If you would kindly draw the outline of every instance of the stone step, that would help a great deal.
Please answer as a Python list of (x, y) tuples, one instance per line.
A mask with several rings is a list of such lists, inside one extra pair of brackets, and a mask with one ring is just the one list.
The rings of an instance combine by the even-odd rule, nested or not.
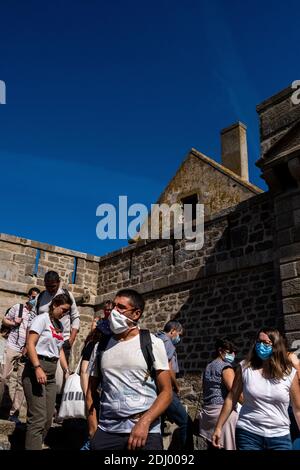
[(9, 438), (13, 433), (15, 430), (16, 424), (7, 420), (4, 420), (0, 419), (0, 450), (8, 450), (12, 447), (10, 443)]

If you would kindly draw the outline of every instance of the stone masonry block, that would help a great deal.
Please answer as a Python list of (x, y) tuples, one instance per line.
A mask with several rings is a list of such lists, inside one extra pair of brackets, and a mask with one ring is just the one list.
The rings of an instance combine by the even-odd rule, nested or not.
[(300, 330), (300, 313), (296, 313), (296, 314), (289, 315), (285, 315), (284, 319), (285, 329), (287, 331), (291, 331)]
[(300, 278), (296, 278), (296, 279), (284, 281), (282, 284), (282, 293), (283, 297), (289, 297), (295, 295), (300, 295)]
[(10, 260), (11, 260), (13, 255), (12, 254), (11, 252), (1, 251), (0, 252), (0, 261), (5, 260), (9, 261)]
[(35, 263), (35, 258), (33, 257), (21, 254), (17, 254), (15, 255), (14, 256), (14, 261), (19, 263), (24, 264), (26, 263), (31, 264)]
[(300, 209), (298, 209), (294, 211), (294, 221), (295, 225), (300, 225)]
[(293, 313), (300, 312), (300, 297), (297, 297), (293, 298), (283, 299), (283, 313), (285, 314), (289, 314)]
[(281, 279), (289, 279), (297, 277), (297, 269), (296, 262), (291, 263), (285, 264), (280, 266), (280, 273)]
[(277, 220), (277, 228), (278, 230), (286, 228), (291, 226), (294, 224), (293, 219), (293, 214), (290, 210), (289, 212), (282, 213), (278, 215)]

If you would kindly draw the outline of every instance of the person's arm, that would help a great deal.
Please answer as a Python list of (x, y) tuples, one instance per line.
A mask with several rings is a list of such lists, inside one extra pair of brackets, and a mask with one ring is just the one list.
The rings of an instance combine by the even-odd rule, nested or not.
[(295, 374), (294, 378), (291, 385), (290, 392), (291, 401), (294, 415), (296, 421), (298, 426), (299, 432), (300, 430), (300, 387), (299, 380), (297, 374)]
[(70, 344), (70, 346), (72, 346), (75, 340), (79, 330), (80, 326), (80, 316), (78, 308), (76, 304), (75, 299), (72, 293), (70, 291), (69, 294), (72, 300), (72, 303), (70, 311), (70, 327), (71, 331), (70, 332), (70, 336), (68, 340)]
[(61, 348), (60, 353), (60, 364), (63, 371), (65, 375), (69, 375), (70, 371), (69, 373), (68, 365), (63, 348)]
[(4, 326), (12, 328), (20, 324), (22, 320), (21, 318), (18, 318), (19, 306), (19, 304), (17, 304), (12, 307), (7, 314), (3, 317), (2, 322)]
[(99, 401), (99, 395), (97, 391), (100, 381), (100, 377), (89, 376), (87, 389), (86, 393), (86, 397), (87, 419), (88, 425), (89, 437), (92, 438), (96, 432), (98, 423), (97, 414), (97, 410), (95, 404), (98, 399)]
[(84, 395), (85, 397), (87, 393), (88, 384), (89, 380), (89, 371), (88, 373), (89, 360), (86, 360), (82, 359), (81, 364), (80, 375), (80, 379), (81, 385)]
[(170, 404), (172, 400), (172, 389), (171, 385), (170, 372), (167, 370), (158, 370), (156, 373), (156, 381), (158, 389), (158, 395), (156, 399), (152, 405), (142, 416), (133, 428), (130, 434), (128, 441), (128, 450), (134, 450), (141, 447), (145, 445), (148, 435), (150, 425), (167, 409)]
[(294, 353), (290, 353), (289, 352), (288, 357), (293, 366), (297, 371), (297, 375), (299, 382), (300, 380), (300, 362), (296, 354)]
[(229, 367), (226, 368), (222, 370), (222, 379), (224, 384), (228, 391), (230, 391), (232, 387), (235, 375), (233, 368)]
[(229, 392), (225, 400), (220, 414), (212, 437), (212, 444), (216, 447), (220, 447), (220, 442), (222, 429), (226, 421), (230, 415), (237, 402), (238, 401), (243, 389), (243, 385), (241, 367), (238, 365), (235, 375), (231, 390)]
[(173, 369), (172, 365), (172, 361), (169, 361), (169, 370), (171, 381), (172, 388), (177, 395), (179, 392), (179, 386), (176, 378), (176, 374), (174, 370)]
[(36, 345), (38, 341), (40, 335), (34, 331), (30, 331), (29, 333), (26, 348), (27, 346), (27, 353), (33, 367), (34, 367), (36, 378), (38, 383), (42, 384), (46, 384), (47, 382), (47, 377), (45, 373), (40, 364), (39, 359), (37, 355), (36, 349)]

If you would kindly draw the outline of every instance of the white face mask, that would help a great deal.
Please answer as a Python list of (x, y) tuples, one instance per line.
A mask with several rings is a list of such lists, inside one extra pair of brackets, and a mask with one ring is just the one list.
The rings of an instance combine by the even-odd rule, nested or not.
[(123, 333), (128, 330), (131, 329), (135, 328), (136, 326), (129, 327), (128, 325), (128, 321), (135, 323), (134, 321), (128, 319), (128, 318), (121, 314), (115, 309), (113, 309), (110, 314), (108, 318), (111, 330), (114, 334), (119, 334)]

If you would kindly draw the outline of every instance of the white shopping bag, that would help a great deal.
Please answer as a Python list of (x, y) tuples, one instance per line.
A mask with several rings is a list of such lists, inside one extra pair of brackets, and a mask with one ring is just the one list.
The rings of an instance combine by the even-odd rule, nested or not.
[(79, 363), (74, 373), (68, 377), (65, 383), (61, 404), (58, 417), (64, 419), (77, 418), (82, 418), (86, 419), (86, 414), (85, 399), (83, 391), (81, 385), (79, 371), (81, 362), (81, 358)]

